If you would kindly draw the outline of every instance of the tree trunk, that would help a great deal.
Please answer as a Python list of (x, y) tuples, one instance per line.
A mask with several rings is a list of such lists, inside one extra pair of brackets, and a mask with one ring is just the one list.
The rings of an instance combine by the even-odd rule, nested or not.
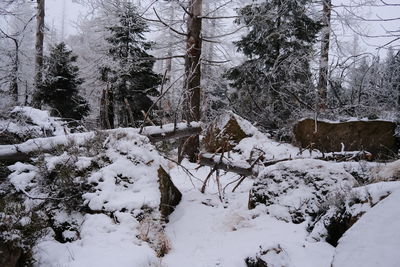
[[(187, 27), (186, 54), (185, 59), (185, 72), (186, 76), (184, 92), (185, 96), (183, 115), (184, 119), (189, 122), (196, 121), (200, 121), (200, 97), (201, 65), (200, 61), (202, 42), (201, 38), (202, 22), (201, 16), (202, 10), (202, 0), (190, 0), (188, 8), (189, 14), (188, 16)], [(196, 157), (199, 152), (199, 136), (195, 135), (186, 140), (182, 140), (180, 150), (180, 160), (183, 156), (187, 156), (191, 162), (196, 162)]]
[(13, 39), (13, 40), (15, 44), (15, 52), (13, 66), (11, 81), (10, 86), (10, 91), (12, 95), (14, 103), (17, 105), (18, 103), (18, 82), (19, 62), (19, 44), (17, 40), (15, 39)]
[(331, 28), (331, 13), (332, 5), (331, 0), (323, 0), (323, 21), (324, 27), (322, 32), (321, 41), (321, 51), (319, 71), (318, 93), (319, 97), (319, 102), (318, 100), (320, 110), (324, 110), (326, 106), (327, 100), (328, 71), (329, 59), (330, 34)]
[(36, 36), (36, 42), (35, 49), (36, 47), (35, 64), (35, 83), (36, 91), (42, 82), (43, 62), (43, 52), (44, 30), (45, 8), (45, 0), (37, 0), (37, 13), (36, 17), (37, 21)]

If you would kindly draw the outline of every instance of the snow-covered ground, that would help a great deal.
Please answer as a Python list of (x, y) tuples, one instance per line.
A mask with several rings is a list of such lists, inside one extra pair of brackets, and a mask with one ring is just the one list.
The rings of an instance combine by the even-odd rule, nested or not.
[[(309, 267), (329, 267), (333, 256), (334, 248), (326, 242), (310, 242), (306, 240), (308, 235), (305, 224), (295, 224), (281, 221), (267, 214), (266, 209), (261, 207), (250, 211), (247, 207), (249, 193), (252, 183), (252, 179), (246, 179), (234, 193), (230, 192), (235, 184), (226, 187), (223, 203), (219, 200), (217, 185), (214, 178), (210, 183), (205, 194), (201, 194), (198, 190), (202, 184), (192, 176), (192, 183), (180, 168), (176, 167), (170, 171), (174, 182), (184, 195), (182, 201), (172, 215), (166, 229), (166, 233), (172, 244), (172, 248), (162, 261), (165, 266), (182, 266), (205, 267), (214, 266), (235, 267), (245, 267), (245, 257), (254, 256), (260, 250), (260, 246), (266, 248), (279, 245), (289, 255), (288, 266)], [(192, 172), (195, 177), (204, 180), (210, 170), (207, 166)], [(220, 181), (223, 186), (236, 179), (236, 175), (228, 174), (220, 177)], [(186, 168), (194, 170), (196, 165), (185, 162)]]
[[(105, 132), (103, 137), (97, 132), (61, 135), (48, 138), (38, 138), (19, 145), (4, 145), (0, 150), (30, 151), (34, 147), (39, 146), (43, 148), (66, 145), (61, 153), (46, 153), (30, 162), (11, 164), (8, 181), (27, 210), (42, 205), (51, 211), (45, 215), (53, 220), (53, 228), (40, 237), (33, 250), (35, 262), (33, 266), (44, 267), (112, 267), (246, 267), (245, 259), (261, 259), (268, 262), (268, 266), (279, 267), (331, 267), (332, 261), (334, 267), (361, 266), (398, 267), (400, 263), (397, 251), (400, 246), (400, 219), (399, 215), (400, 185), (398, 178), (399, 161), (384, 165), (373, 163), (336, 163), (311, 159), (321, 154), (315, 151), (302, 151), (291, 145), (274, 141), (251, 125), (239, 120), (240, 125), (250, 136), (245, 138), (229, 153), (225, 155), (227, 161), (250, 165), (254, 160), (253, 151), (263, 152), (266, 160), (287, 160), (269, 167), (257, 166), (258, 177), (247, 177), (237, 186), (240, 179), (238, 175), (221, 171), (211, 175), (204, 194), (199, 191), (211, 169), (185, 160), (179, 165), (161, 155), (145, 136), (138, 134), (138, 129), (118, 129)], [(347, 194), (356, 196), (359, 202), (350, 204), (351, 196), (345, 196), (343, 202), (347, 211), (355, 217), (366, 213), (341, 239), (337, 248), (324, 241), (327, 234), (323, 220), (315, 225), (310, 234), (310, 221), (329, 195), (334, 195), (336, 188)], [(58, 176), (52, 177), (48, 174), (55, 170), (62, 171), (64, 166), (74, 170), (73, 182), (78, 186), (86, 183), (89, 187), (82, 196), (82, 209), (71, 210), (55, 192), (46, 187), (61, 181)], [(182, 194), (182, 199), (166, 224), (162, 221), (158, 210), (160, 203), (160, 193), (158, 189), (157, 171), (161, 165), (170, 175), (173, 182)], [(259, 182), (264, 178), (274, 180), (267, 186), (272, 204), (268, 207), (262, 203), (249, 210), (249, 192), (253, 187), (254, 181)], [(312, 204), (311, 214), (301, 223), (293, 223), (289, 216), (276, 216), (283, 211), (287, 212), (296, 202)], [(17, 219), (16, 224), (29, 224), (29, 216), (22, 217), (7, 215), (1, 211), (0, 217), (7, 219)], [(381, 182), (363, 186), (363, 182), (371, 182), (361, 177), (356, 181), (350, 173), (368, 176), (374, 181)], [(150, 127), (145, 129), (147, 134), (160, 132), (160, 128)], [(338, 210), (338, 206), (328, 209), (323, 218), (330, 219), (329, 211)], [(62, 228), (60, 237), (55, 232), (57, 227)], [(44, 122), (48, 115), (42, 113)], [(53, 183), (49, 182), (44, 179), (54, 179)], [(305, 210), (297, 209), (305, 215)]]

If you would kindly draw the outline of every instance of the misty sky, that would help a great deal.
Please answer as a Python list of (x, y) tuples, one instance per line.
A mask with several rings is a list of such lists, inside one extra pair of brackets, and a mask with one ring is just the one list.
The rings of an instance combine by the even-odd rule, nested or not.
[[(47, 24), (51, 27), (53, 26), (61, 36), (62, 28), (63, 6), (65, 2), (65, 25), (64, 29), (65, 35), (76, 33), (75, 26), (79, 18), (87, 13), (87, 9), (81, 5), (73, 2), (73, 0), (47, 0), (46, 2), (47, 16), (46, 14)], [(388, 31), (400, 30), (400, 19), (395, 21), (382, 22), (360, 21), (351, 22), (353, 30), (362, 32), (366, 35), (377, 36), (385, 35), (387, 30)], [(379, 7), (369, 8), (365, 7), (354, 10), (357, 15), (370, 19), (377, 19), (382, 18), (387, 19), (399, 17), (400, 11), (400, 6), (392, 7), (378, 8)], [(360, 37), (359, 40), (360, 46), (373, 54), (377, 47), (394, 39), (395, 38), (374, 38)], [(351, 42), (354, 38), (354, 32), (347, 27), (343, 27), (344, 24), (336, 23), (335, 30), (336, 34), (345, 42)], [(333, 0), (334, 5), (348, 4), (351, 0)], [(400, 48), (400, 40), (398, 40), (390, 45), (398, 49)], [(388, 3), (395, 3), (399, 0), (387, 0)], [(337, 11), (340, 13), (343, 11)]]

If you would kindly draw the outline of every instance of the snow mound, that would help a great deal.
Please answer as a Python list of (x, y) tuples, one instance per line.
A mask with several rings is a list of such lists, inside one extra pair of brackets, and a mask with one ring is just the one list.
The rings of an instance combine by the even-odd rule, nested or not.
[[(138, 134), (137, 129), (118, 129), (111, 132), (98, 132), (74, 135), (75, 139), (69, 141), (49, 152), (32, 159), (30, 163), (17, 163), (9, 167), (11, 172), (7, 181), (13, 190), (5, 193), (16, 196), (13, 200), (29, 213), (40, 209), (42, 212), (39, 218), (47, 230), (45, 236), (39, 236), (33, 249), (33, 256), (37, 266), (157, 266), (158, 257), (168, 249), (168, 241), (163, 233), (163, 221), (159, 212), (161, 197), (158, 172), (160, 167), (168, 165), (146, 136)], [(30, 221), (34, 225), (37, 218), (31, 217)], [(146, 223), (146, 227), (141, 226), (147, 221), (156, 222), (151, 224)], [(0, 207), (0, 217), (2, 212)]]
[(380, 201), (385, 198), (393, 192), (400, 189), (400, 182), (381, 182), (367, 185), (354, 188), (349, 192), (338, 197), (335, 202), (329, 203), (330, 204), (321, 214), (316, 222), (309, 228), (313, 230), (310, 234), (310, 238), (319, 241), (324, 239), (332, 245), (337, 246), (337, 242), (342, 236), (353, 224)]
[(376, 181), (391, 181), (400, 180), (400, 160), (399, 160), (386, 164), (382, 166), (377, 166), (374, 170), (376, 173), (373, 179)]
[(63, 135), (69, 131), (64, 122), (60, 121), (58, 118), (50, 116), (49, 112), (40, 110), (31, 107), (17, 106), (5, 117), (0, 118), (0, 133), (7, 133), (10, 135), (14, 135), (14, 138), (17, 138), (16, 142), (21, 142), (31, 138), (43, 137), (48, 136)]
[(332, 263), (332, 267), (351, 267), (355, 266), (372, 267), (380, 266), (391, 267), (396, 267), (400, 265), (400, 255), (398, 252), (400, 245), (400, 190), (397, 190), (380, 202), (357, 221), (344, 235), (340, 240), (335, 252), (334, 258)]
[(288, 267), (293, 266), (291, 263), (290, 258), (286, 251), (279, 244), (275, 246), (271, 246), (266, 249), (264, 249), (261, 245), (260, 248), (260, 252), (255, 255), (257, 256), (253, 257), (249, 257), (245, 259), (245, 261), (248, 267), (268, 266), (271, 267)]
[(315, 218), (324, 204), (331, 199), (335, 199), (337, 194), (341, 192), (348, 192), (356, 183), (355, 179), (339, 165), (319, 160), (309, 159), (302, 159), (282, 162), (266, 168), (262, 171), (256, 179), (250, 192), (249, 203), (249, 207), (253, 208), (261, 204), (266, 204), (271, 215), (283, 220), (298, 223)]

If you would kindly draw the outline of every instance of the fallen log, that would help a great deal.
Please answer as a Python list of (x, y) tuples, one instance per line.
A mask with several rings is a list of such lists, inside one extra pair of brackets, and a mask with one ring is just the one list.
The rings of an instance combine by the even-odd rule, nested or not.
[[(258, 176), (259, 166), (266, 167), (276, 164), (280, 162), (292, 160), (297, 159), (303, 159), (301, 158), (286, 158), (274, 160), (259, 161), (260, 158), (255, 161), (251, 166), (246, 162), (247, 166), (243, 166), (246, 164), (237, 165), (222, 157), (220, 157), (220, 153), (216, 154), (204, 153), (199, 155), (198, 160), (198, 165), (213, 167), (213, 170), (222, 170), (235, 173), (244, 176)], [(316, 157), (312, 159), (315, 159), (327, 161), (334, 161), (338, 162), (345, 161), (371, 160), (371, 153), (364, 151), (352, 151), (350, 152), (344, 152), (328, 153), (321, 157)]]
[[(28, 160), (35, 153), (40, 152), (44, 153), (51, 152), (55, 147), (60, 145), (62, 146), (72, 142), (78, 145), (82, 145), (99, 134), (116, 134), (126, 132), (130, 132), (139, 133), (140, 130), (136, 128), (120, 128), (116, 129), (106, 130), (95, 132), (76, 133), (67, 135), (42, 138), (36, 138), (28, 140), (25, 142), (20, 144), (6, 145), (0, 145), (0, 161), (14, 162), (19, 161)], [(150, 126), (144, 128), (141, 134), (149, 138), (150, 142), (154, 143), (167, 140), (197, 135), (201, 132), (201, 124), (193, 121), (189, 126), (185, 123), (180, 123), (176, 125), (170, 124), (165, 125), (161, 128), (157, 126)]]
[(172, 131), (168, 131), (157, 133), (153, 133), (147, 134), (144, 132), (143, 134), (147, 136), (149, 138), (150, 142), (154, 143), (171, 139), (177, 139), (185, 137), (187, 137), (200, 134), (202, 130), (201, 126), (197, 126), (193, 127), (189, 127), (180, 129), (178, 129)]
[(253, 169), (251, 166), (247, 167), (235, 165), (225, 159), (221, 159), (212, 154), (200, 154), (198, 158), (198, 164), (200, 165), (214, 167), (212, 168), (217, 169), (236, 173), (240, 175), (249, 176), (254, 175)]

